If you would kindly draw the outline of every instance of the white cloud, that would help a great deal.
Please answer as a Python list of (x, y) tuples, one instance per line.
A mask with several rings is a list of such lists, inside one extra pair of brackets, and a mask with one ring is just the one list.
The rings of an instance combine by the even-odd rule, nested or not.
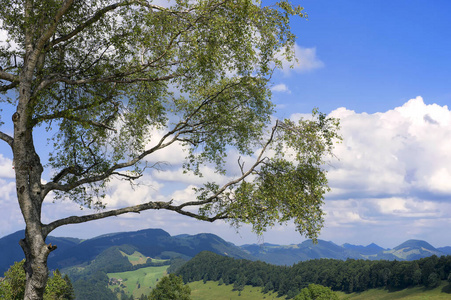
[(168, 181), (176, 182), (191, 185), (201, 185), (207, 182), (217, 182), (220, 184), (225, 182), (231, 178), (217, 173), (214, 168), (207, 166), (200, 167), (200, 172), (202, 173), (202, 177), (197, 176), (190, 172), (184, 173), (183, 169), (179, 168), (170, 170), (160, 171), (153, 171), (152, 176), (155, 180)]
[(291, 94), (291, 92), (288, 87), (284, 84), (278, 84), (274, 86), (271, 89), (271, 91), (276, 92), (281, 92)]
[(14, 198), (13, 193), (15, 189), (15, 183), (13, 182), (9, 182), (0, 178), (0, 200), (2, 203), (6, 203), (7, 202), (17, 204), (17, 201), (14, 201), (15, 197)]
[(12, 160), (3, 156), (4, 155), (0, 154), (0, 178), (14, 178), (15, 176), (13, 168)]
[(292, 71), (299, 73), (311, 71), (320, 68), (324, 67), (325, 64), (317, 57), (316, 51), (316, 47), (308, 48), (302, 47), (295, 43), (294, 49), (296, 61), (290, 62), (286, 60), (283, 60), (282, 65), (284, 74), (287, 75)]
[[(343, 108), (336, 109), (330, 115), (340, 119), (343, 142), (336, 147), (335, 153), (339, 159), (333, 161), (328, 171), (328, 177), (332, 192), (326, 195), (326, 228), (323, 232), (322, 238), (342, 236), (344, 242), (354, 239), (365, 240), (365, 236), (370, 234), (376, 236), (367, 242), (379, 241), (383, 238), (401, 241), (400, 234), (405, 238), (424, 238), (426, 233), (435, 236), (427, 241), (439, 241), (438, 235), (433, 233), (433, 229), (451, 223), (451, 204), (448, 200), (451, 196), (451, 112), (448, 107), (434, 104), (427, 105), (420, 96), (392, 110), (375, 114), (359, 113)], [(340, 233), (343, 227), (352, 228), (352, 233), (346, 234)], [(388, 234), (389, 227), (395, 231)]]
[(421, 218), (436, 217), (440, 216), (443, 212), (439, 209), (444, 205), (434, 202), (430, 201), (426, 201), (410, 198), (394, 197), (390, 197), (392, 198), (376, 199), (372, 200), (380, 213), (392, 215), (401, 217), (416, 218)]
[(451, 163), (451, 132), (451, 112), (447, 106), (426, 105), (420, 96), (409, 101), (402, 106), (383, 113), (368, 114), (364, 113), (359, 114), (343, 108), (332, 111), (331, 116), (339, 118), (342, 126), (343, 143), (337, 146), (335, 153), (340, 161), (334, 161), (328, 175), (333, 190), (331, 196), (340, 198), (349, 194), (358, 193), (362, 196), (367, 196), (411, 194), (420, 191), (433, 195), (451, 195)]
[[(187, 154), (186, 149), (180, 142), (175, 142), (169, 146), (153, 153), (146, 158), (146, 160), (153, 163), (157, 163), (157, 162), (165, 164), (176, 165), (181, 165), (184, 161)], [(146, 149), (150, 149), (158, 144), (163, 137), (166, 131), (158, 130), (153, 130), (151, 134), (151, 141), (146, 145)], [(166, 140), (166, 142), (171, 139), (170, 138)]]
[[(18, 45), (15, 42), (7, 40), (9, 39), (8, 32), (2, 29), (0, 29), (0, 44), (1, 46), (5, 46), (11, 50), (15, 50), (19, 49)], [(3, 24), (3, 23), (0, 19), (0, 28), (2, 28)]]
[(104, 201), (107, 205), (107, 209), (109, 209), (136, 205), (152, 201), (158, 201), (169, 200), (167, 199), (162, 199), (161, 189), (164, 185), (161, 183), (145, 178), (147, 179), (138, 180), (137, 185), (131, 185), (128, 181), (117, 179), (113, 179), (109, 184), (108, 193)]

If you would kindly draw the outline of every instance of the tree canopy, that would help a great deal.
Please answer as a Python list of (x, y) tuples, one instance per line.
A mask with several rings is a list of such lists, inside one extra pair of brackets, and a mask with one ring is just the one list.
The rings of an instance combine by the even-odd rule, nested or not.
[(149, 298), (156, 300), (168, 300), (172, 299), (189, 300), (191, 299), (190, 295), (191, 291), (190, 287), (184, 284), (182, 278), (171, 273), (167, 276), (165, 276), (159, 280), (156, 286), (152, 291)]
[[(164, 209), (206, 221), (227, 220), (235, 224), (250, 223), (258, 234), (274, 224), (293, 220), (299, 232), (315, 239), (324, 221), (321, 206), (328, 187), (323, 166), (325, 156), (331, 153), (333, 142), (337, 137), (338, 122), (316, 111), (310, 120), (275, 120), (269, 87), (272, 73), (285, 60), (292, 60), (295, 36), (289, 31), (291, 16), (304, 16), (302, 8), (283, 1), (267, 6), (253, 0), (176, 0), (159, 6), (156, 1), (138, 0), (100, 0), (86, 1), (64, 0), (0, 0), (0, 28), (4, 39), (0, 41), (0, 88), (2, 105), (11, 105), (15, 111), (11, 118), (3, 116), (3, 122), (12, 122), (13, 132), (0, 131), (0, 139), (8, 144), (12, 150), (18, 201), (26, 226), (26, 235), (21, 244), (26, 256), (27, 290), (37, 295), (25, 297), (40, 299), (45, 286), (47, 256), (56, 246), (45, 244), (45, 238), (52, 231), (61, 226), (151, 209)], [(197, 188), (195, 199), (182, 203), (173, 199), (143, 203), (138, 205), (55, 220), (47, 224), (41, 222), (43, 200), (51, 194), (54, 199), (71, 199), (83, 207), (104, 208), (105, 189), (114, 178), (132, 181), (149, 174), (148, 169), (164, 168), (162, 161), (152, 162), (152, 157), (181, 143), (187, 150), (183, 166), (185, 171), (202, 177), (201, 166), (212, 166), (225, 182), (208, 182)], [(251, 157), (253, 162), (245, 164), (241, 158), (236, 163), (241, 172), (237, 174), (227, 174), (227, 153), (233, 149), (243, 157)], [(48, 131), (49, 155), (36, 151), (35, 142), (47, 139), (42, 133), (37, 140), (35, 135), (39, 127)], [(50, 171), (50, 178), (43, 178)]]

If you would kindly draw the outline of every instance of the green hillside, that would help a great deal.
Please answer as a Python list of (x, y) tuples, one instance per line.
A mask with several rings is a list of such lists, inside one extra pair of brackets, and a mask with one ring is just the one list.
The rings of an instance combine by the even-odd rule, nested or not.
[(260, 300), (265, 299), (272, 300), (270, 299), (284, 300), (286, 297), (277, 297), (277, 293), (273, 293), (261, 294), (261, 288), (257, 287), (247, 286), (244, 287), (243, 291), (233, 291), (233, 285), (219, 285), (218, 282), (210, 281), (203, 283), (203, 281), (197, 281), (188, 284), (191, 289), (191, 296), (192, 300), (209, 300), (213, 299), (218, 300), (228, 300), (232, 299), (247, 300)]
[[(240, 300), (259, 300), (263, 299), (274, 300), (285, 300), (285, 297), (277, 297), (277, 293), (269, 293), (263, 294), (260, 287), (245, 286), (241, 292), (233, 290), (233, 284), (226, 285), (222, 284), (220, 285), (218, 281), (198, 281), (187, 284), (191, 287), (191, 296), (193, 300), (208, 300), (212, 299), (219, 300), (229, 300), (233, 299)], [(438, 300), (451, 299), (451, 290), (450, 286), (447, 282), (443, 281), (441, 285), (433, 289), (427, 289), (423, 287), (419, 287), (409, 288), (397, 291), (390, 291), (386, 289), (373, 289), (360, 293), (354, 293), (348, 294), (341, 292), (337, 292), (341, 300)], [(142, 294), (149, 295), (151, 288), (155, 286), (159, 278), (165, 275), (167, 266), (161, 267), (150, 267), (139, 269), (134, 271), (117, 273), (109, 273), (107, 277), (111, 278), (122, 279), (122, 288), (119, 284), (109, 286), (111, 290), (116, 291), (117, 294), (122, 290), (129, 295), (133, 294), (136, 298)]]
[(337, 292), (342, 300), (402, 300), (440, 300), (451, 299), (451, 288), (447, 281), (443, 281), (441, 285), (433, 289), (429, 289), (422, 287), (414, 287), (392, 292), (386, 289), (371, 289), (361, 293), (357, 293), (347, 294), (341, 292)]
[[(391, 292), (385, 289), (373, 289), (360, 293), (346, 294), (342, 292), (336, 292), (339, 296), (341, 300), (416, 300), (440, 300), (451, 299), (451, 290), (447, 282), (444, 281), (439, 287), (432, 289), (428, 289), (421, 287), (409, 288), (397, 291)], [(229, 300), (233, 299), (240, 300), (252, 300), (271, 299), (284, 300), (286, 297), (277, 297), (277, 293), (261, 294), (261, 288), (256, 287), (246, 286), (240, 295), (238, 291), (232, 291), (234, 285), (218, 285), (218, 282), (208, 281), (204, 284), (203, 281), (197, 281), (188, 284), (192, 291), (191, 295), (193, 300), (208, 300), (213, 299), (222, 300)]]
[(109, 288), (115, 293), (119, 293), (123, 290), (127, 295), (133, 294), (134, 297), (139, 297), (143, 294), (146, 295), (150, 294), (151, 288), (155, 287), (158, 280), (166, 274), (166, 270), (170, 266), (166, 265), (167, 266), (149, 267), (141, 268), (133, 271), (113, 273), (108, 273), (107, 275), (110, 280)]

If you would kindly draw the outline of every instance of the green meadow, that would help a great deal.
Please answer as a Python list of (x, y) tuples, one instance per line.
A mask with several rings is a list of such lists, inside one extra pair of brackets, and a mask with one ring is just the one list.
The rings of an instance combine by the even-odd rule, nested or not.
[(166, 275), (166, 271), (169, 266), (165, 265), (167, 266), (149, 267), (141, 268), (137, 270), (133, 271), (113, 273), (109, 273), (107, 274), (110, 279), (113, 278), (120, 279), (122, 280), (121, 284), (113, 285), (109, 285), (109, 288), (114, 291), (120, 290), (124, 290), (125, 293), (129, 295), (133, 294), (134, 297), (139, 297), (143, 294), (148, 295), (151, 289), (156, 286), (158, 280), (165, 275)]
[[(360, 293), (347, 294), (342, 292), (338, 292), (340, 300), (415, 300), (440, 300), (451, 299), (451, 287), (447, 282), (443, 282), (439, 287), (432, 289), (426, 289), (423, 287), (410, 288), (397, 291), (390, 291), (382, 289), (373, 289)], [(250, 300), (273, 299), (284, 300), (286, 297), (277, 297), (277, 293), (261, 294), (261, 288), (248, 286), (245, 287), (241, 294), (237, 291), (232, 291), (234, 285), (218, 285), (218, 282), (207, 281), (204, 285), (202, 280), (188, 284), (192, 290), (191, 295), (193, 300), (209, 300), (213, 299), (222, 300), (230, 300), (234, 299), (239, 300)]]
[(447, 282), (442, 282), (442, 284), (436, 288), (432, 289), (427, 289), (423, 287), (417, 287), (409, 288), (397, 291), (391, 291), (384, 289), (373, 289), (360, 293), (344, 294), (346, 293), (339, 293), (340, 299), (345, 300), (396, 300), (400, 299), (405, 300), (440, 300), (451, 299), (451, 285)]
[(192, 300), (209, 300), (213, 299), (218, 300), (227, 300), (232, 299), (249, 300), (276, 299), (281, 300), (286, 298), (284, 297), (277, 297), (277, 293), (273, 293), (261, 294), (261, 289), (263, 288), (259, 287), (245, 286), (242, 292), (237, 291), (233, 291), (233, 285), (218, 285), (218, 282), (210, 281), (203, 283), (203, 281), (197, 281), (188, 284), (191, 289), (191, 296)]
[[(397, 291), (391, 291), (384, 289), (373, 289), (360, 293), (354, 293), (348, 294), (341, 292), (337, 292), (341, 300), (396, 300), (400, 299), (405, 300), (438, 300), (451, 299), (451, 285), (444, 281), (439, 287), (432, 289), (427, 289), (423, 287), (419, 287), (409, 288)], [(245, 286), (242, 292), (232, 290), (234, 285), (219, 285), (217, 281), (207, 281), (205, 284), (202, 280), (187, 284), (191, 287), (191, 296), (193, 300), (208, 300), (212, 299), (219, 300), (230, 300), (234, 299), (241, 300), (253, 300), (270, 299), (285, 300), (285, 297), (277, 297), (277, 293), (270, 293), (262, 294), (260, 287)], [(110, 285), (110, 289), (117, 292), (123, 290), (128, 295), (132, 295), (137, 298), (142, 294), (149, 295), (151, 290), (157, 283), (160, 278), (166, 275), (167, 266), (160, 266), (156, 267), (146, 267), (134, 271), (111, 273), (107, 274), (109, 278), (121, 279), (120, 284)], [(141, 261), (145, 258), (135, 253), (129, 256), (130, 260)]]

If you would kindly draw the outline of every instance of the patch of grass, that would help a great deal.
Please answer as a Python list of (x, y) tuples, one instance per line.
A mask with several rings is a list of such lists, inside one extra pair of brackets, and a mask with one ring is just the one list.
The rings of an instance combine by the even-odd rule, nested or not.
[(148, 257), (145, 256), (139, 252), (135, 251), (133, 254), (129, 255), (122, 251), (119, 252), (124, 256), (128, 258), (129, 262), (133, 265), (145, 264), (147, 261)]
[(113, 273), (107, 273), (108, 277), (111, 278), (122, 279), (122, 287), (118, 285), (110, 285), (109, 288), (114, 291), (117, 288), (124, 291), (127, 295), (132, 295), (132, 293), (134, 297), (140, 297), (141, 294), (148, 295), (150, 292), (151, 288), (155, 287), (158, 280), (165, 275), (166, 275), (166, 271), (169, 266), (165, 266), (140, 268), (140, 269), (133, 271)]
[(397, 291), (392, 292), (385, 289), (373, 289), (360, 293), (356, 293), (346, 294), (341, 292), (337, 292), (341, 300), (395, 300), (399, 299), (406, 300), (438, 300), (451, 299), (451, 295), (447, 291), (449, 286), (448, 282), (443, 282), (439, 287), (432, 289), (428, 289), (423, 287), (419, 287), (409, 288)]
[(277, 297), (277, 293), (273, 293), (261, 294), (261, 289), (263, 288), (259, 287), (245, 286), (242, 292), (232, 291), (234, 285), (218, 285), (218, 282), (208, 281), (204, 284), (203, 281), (197, 281), (188, 284), (191, 289), (191, 298), (194, 300), (209, 300), (213, 299), (218, 300), (228, 300), (232, 299), (243, 300), (260, 300), (265, 299), (270, 300), (274, 299), (281, 300), (285, 299), (285, 297)]

